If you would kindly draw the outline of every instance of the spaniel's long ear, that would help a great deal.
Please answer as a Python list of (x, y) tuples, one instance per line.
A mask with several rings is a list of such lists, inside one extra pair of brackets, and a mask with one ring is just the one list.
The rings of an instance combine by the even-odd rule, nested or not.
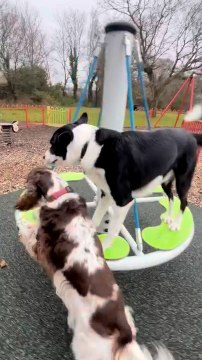
[(24, 194), (22, 194), (16, 203), (15, 208), (19, 210), (24, 211), (29, 210), (36, 206), (39, 201), (41, 197), (41, 195), (39, 191), (38, 190), (37, 185), (35, 181), (33, 182), (30, 180), (27, 184), (27, 188)]

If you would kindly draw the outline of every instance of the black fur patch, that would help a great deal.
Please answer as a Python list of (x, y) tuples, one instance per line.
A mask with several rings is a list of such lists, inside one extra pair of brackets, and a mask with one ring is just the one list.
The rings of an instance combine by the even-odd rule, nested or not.
[(65, 160), (67, 152), (67, 148), (70, 143), (73, 139), (73, 131), (72, 131), (76, 126), (87, 123), (88, 119), (87, 113), (83, 113), (80, 118), (75, 122), (71, 124), (65, 125), (55, 131), (50, 140), (51, 147), (50, 148), (50, 152), (55, 155), (60, 157), (64, 160)]
[(82, 149), (80, 158), (82, 159), (85, 155), (88, 145), (88, 141), (83, 147)]
[(159, 175), (165, 176), (170, 170), (174, 171), (175, 178), (178, 185), (178, 194), (181, 200), (186, 197), (190, 186), (196, 164), (196, 159), (197, 145), (193, 135), (181, 129), (161, 129), (150, 131), (129, 131), (121, 133), (106, 129), (99, 129), (96, 133), (96, 142), (103, 147), (95, 163), (95, 167), (104, 169), (106, 180), (110, 188), (112, 196), (118, 206), (124, 206), (132, 200), (132, 192), (145, 186)]

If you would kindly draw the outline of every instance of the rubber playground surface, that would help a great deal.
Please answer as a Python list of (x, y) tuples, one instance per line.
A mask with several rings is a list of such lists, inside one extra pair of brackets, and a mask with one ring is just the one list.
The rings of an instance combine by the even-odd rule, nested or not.
[[(18, 242), (14, 217), (13, 206), (20, 192), (14, 192), (0, 196), (0, 257), (8, 263), (8, 267), (0, 270), (0, 359), (11, 360), (73, 360), (70, 349), (71, 335), (66, 326), (66, 311), (62, 304), (55, 294), (50, 282), (39, 266), (32, 261)], [(137, 336), (139, 343), (149, 345), (154, 341), (162, 341), (173, 353), (176, 360), (202, 360), (202, 312), (202, 283), (201, 279), (202, 269), (202, 209), (191, 204), (190, 206), (195, 222), (195, 236), (189, 248), (175, 260), (158, 267), (139, 271), (114, 273), (124, 293), (126, 303), (133, 308), (137, 328), (139, 329)], [(157, 204), (143, 204), (139, 206), (141, 228), (159, 223), (159, 217), (162, 212), (161, 206)], [(88, 200), (92, 200), (92, 194), (85, 182), (69, 184)], [(133, 224), (132, 213), (127, 216), (126, 225), (131, 233), (133, 230)]]

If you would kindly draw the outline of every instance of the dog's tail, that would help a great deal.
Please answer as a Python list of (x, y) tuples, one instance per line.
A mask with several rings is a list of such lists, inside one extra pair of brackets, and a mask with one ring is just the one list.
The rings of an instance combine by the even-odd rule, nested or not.
[[(134, 340), (123, 345), (123, 337), (121, 334), (121, 340), (120, 338), (118, 339), (119, 345), (115, 353), (115, 360), (153, 360), (153, 358), (150, 352), (145, 346), (141, 346), (136, 342), (135, 338), (136, 334), (136, 330), (133, 317), (132, 314), (132, 309), (128, 307), (125, 307), (125, 314), (133, 336)], [(163, 346), (155, 346), (156, 351), (155, 360), (174, 360), (174, 359), (171, 353)]]
[(115, 356), (115, 360), (166, 360), (174, 360), (174, 358), (170, 352), (163, 346), (160, 346), (156, 347), (156, 352), (155, 357), (152, 356), (150, 352), (146, 347), (138, 345), (138, 344), (134, 339), (134, 341), (128, 344), (123, 348), (117, 351)]
[(185, 114), (184, 119), (185, 122), (190, 122), (200, 120), (202, 121), (202, 105), (198, 105), (200, 104), (196, 105), (195, 105), (192, 110), (189, 111)]

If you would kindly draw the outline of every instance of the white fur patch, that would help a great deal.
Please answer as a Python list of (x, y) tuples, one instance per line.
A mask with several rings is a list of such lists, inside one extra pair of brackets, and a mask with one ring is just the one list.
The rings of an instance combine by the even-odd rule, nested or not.
[(93, 225), (92, 221), (85, 219), (81, 216), (77, 216), (66, 226), (65, 230), (67, 234), (71, 239), (73, 243), (77, 245), (72, 251), (68, 257), (67, 261), (64, 266), (63, 270), (67, 270), (72, 267), (75, 263), (80, 264), (87, 269), (89, 274), (93, 274), (98, 270), (103, 268), (104, 264), (104, 260), (97, 255), (97, 248), (95, 244), (94, 236), (96, 232), (95, 228)]
[[(103, 190), (105, 193), (110, 194), (110, 192), (111, 192), (105, 177), (105, 171), (104, 169), (96, 168), (92, 167), (94, 168), (88, 170), (87, 173), (88, 178), (94, 183), (95, 183), (98, 188)], [(85, 168), (84, 171), (86, 170)]]
[(83, 147), (94, 135), (97, 129), (95, 126), (90, 125), (86, 124), (81, 124), (83, 125), (76, 126), (73, 130), (73, 135), (74, 135), (73, 139), (67, 148), (67, 152), (65, 161), (66, 165), (70, 166), (71, 165), (75, 165), (80, 163), (81, 152)]
[(36, 225), (27, 225), (23, 224), (24, 230), (25, 231), (19, 232), (19, 239), (20, 241), (23, 245), (30, 256), (35, 259), (36, 257), (35, 253), (33, 251), (33, 247), (36, 243), (37, 242), (36, 237), (38, 229), (38, 226)]
[(95, 138), (95, 131), (93, 135), (92, 135), (89, 143), (85, 154), (82, 160), (81, 161), (81, 165), (83, 169), (87, 172), (93, 168), (95, 163), (99, 156), (102, 148), (96, 141)]
[(139, 197), (143, 197), (151, 195), (151, 193), (156, 189), (154, 188), (162, 184), (163, 180), (163, 176), (161, 175), (159, 175), (145, 186), (139, 189), (133, 191), (132, 194), (132, 195), (134, 198)]
[[(108, 302), (110, 298), (102, 298), (89, 294), (85, 297), (80, 296), (75, 289), (72, 288), (70, 283), (66, 279), (61, 271), (57, 271), (54, 275), (53, 280), (57, 295), (59, 296), (68, 310), (69, 314), (68, 322), (73, 330), (74, 332), (72, 347), (76, 360), (87, 360), (92, 359), (92, 353), (93, 355), (93, 360), (113, 360), (113, 343), (114, 339), (112, 337), (106, 338), (101, 336), (94, 331), (90, 324), (91, 317), (98, 307), (103, 306)], [(117, 296), (118, 287), (115, 283), (113, 293), (111, 298), (115, 300)]]
[(51, 153), (50, 150), (47, 150), (45, 153), (45, 163), (47, 164), (51, 164), (55, 162), (56, 161), (57, 161), (61, 160), (61, 158)]
[(173, 220), (169, 223), (169, 229), (173, 231), (178, 231), (180, 230), (183, 216), (181, 209), (180, 211), (176, 218), (175, 219), (171, 219)]
[[(68, 201), (74, 199), (78, 199), (79, 197), (79, 195), (75, 193), (67, 193), (62, 195), (57, 199), (52, 201), (51, 201), (46, 204), (49, 208), (56, 209), (64, 203), (64, 201)], [(53, 192), (50, 193), (53, 194)]]
[(174, 174), (173, 170), (170, 170), (164, 177), (162, 183), (167, 184), (174, 178)]
[(141, 346), (134, 340), (133, 342), (125, 346), (125, 348), (121, 349), (117, 352), (115, 356), (115, 360), (174, 360), (173, 356), (172, 355), (166, 348), (162, 346), (160, 347), (156, 347), (156, 355), (154, 359), (151, 354), (147, 348), (143, 346)]

